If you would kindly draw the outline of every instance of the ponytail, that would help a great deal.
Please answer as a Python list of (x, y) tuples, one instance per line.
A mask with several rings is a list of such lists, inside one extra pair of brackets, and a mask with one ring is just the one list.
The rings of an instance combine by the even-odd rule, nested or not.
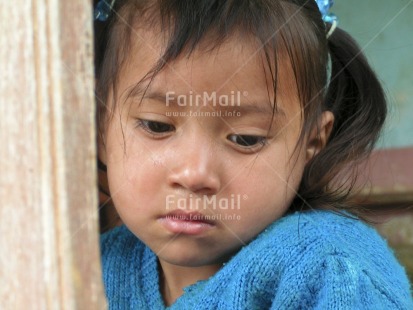
[[(336, 209), (346, 207), (351, 208), (348, 199), (357, 177), (356, 170), (357, 165), (370, 154), (378, 138), (387, 113), (385, 94), (379, 81), (357, 43), (344, 31), (337, 28), (328, 40), (328, 46), (331, 62), (331, 77), (329, 86), (326, 93), (324, 109), (333, 112), (335, 119), (333, 129), (325, 148), (307, 165), (300, 191), (300, 195), (306, 202), (307, 206), (313, 205)], [(354, 173), (344, 176), (342, 171), (351, 171)], [(335, 181), (335, 187), (331, 186), (331, 180)], [(301, 209), (304, 207), (301, 200)]]
[(368, 155), (371, 151), (379, 136), (380, 131), (384, 123), (387, 112), (386, 99), (383, 89), (376, 75), (368, 63), (360, 48), (354, 40), (344, 31), (340, 29), (337, 29), (328, 41), (332, 67), (331, 79), (326, 98), (326, 106), (328, 110), (332, 111), (335, 117), (335, 124), (330, 139), (329, 146), (338, 150), (347, 150), (347, 152), (335, 154), (341, 158), (341, 161), (347, 161), (346, 154)]

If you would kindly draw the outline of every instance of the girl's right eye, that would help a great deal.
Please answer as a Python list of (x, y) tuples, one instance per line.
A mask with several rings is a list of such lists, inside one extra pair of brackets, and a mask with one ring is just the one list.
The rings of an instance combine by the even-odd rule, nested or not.
[(166, 123), (155, 121), (148, 120), (138, 119), (138, 122), (137, 127), (139, 127), (151, 134), (154, 135), (158, 135), (163, 134), (174, 131), (175, 127), (172, 125)]

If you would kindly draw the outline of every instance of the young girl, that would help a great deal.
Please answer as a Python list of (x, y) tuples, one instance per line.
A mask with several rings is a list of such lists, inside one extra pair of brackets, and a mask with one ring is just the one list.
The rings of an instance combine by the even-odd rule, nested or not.
[(381, 86), (360, 50), (348, 34), (338, 28), (333, 15), (327, 15), (325, 1), (318, 1), (322, 14), (315, 0), (123, 0), (98, 3), (96, 17), (102, 21), (96, 56), (100, 160), (106, 165), (111, 198), (124, 225), (103, 234), (101, 241), (103, 271), (107, 297), (111, 309), (292, 309), (413, 309), (409, 286), (405, 273), (382, 238), (361, 219), (362, 211), (348, 202), (353, 179), (343, 183), (343, 169), (350, 167), (370, 152), (378, 136), (386, 115), (385, 99)]

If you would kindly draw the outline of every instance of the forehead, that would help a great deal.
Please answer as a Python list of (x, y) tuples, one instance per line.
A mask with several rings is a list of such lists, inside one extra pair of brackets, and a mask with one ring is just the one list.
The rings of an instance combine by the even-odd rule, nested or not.
[[(161, 58), (165, 50), (165, 39), (159, 31), (141, 28), (132, 33), (131, 48), (124, 66), (122, 67), (118, 85), (120, 90), (133, 89), (137, 84), (141, 84), (139, 88), (146, 88), (150, 80), (150, 88), (159, 93), (170, 91), (185, 94), (191, 91), (206, 92), (204, 91), (227, 93), (234, 91), (246, 92), (251, 100), (263, 101), (264, 95), (268, 102), (276, 102), (283, 105), (295, 105), (294, 112), (299, 106), (296, 83), (289, 58), (280, 49), (276, 58), (273, 51), (269, 51), (269, 58), (266, 57), (264, 47), (257, 42), (254, 38), (235, 34), (214, 48), (210, 38), (205, 39), (190, 53), (184, 51), (174, 60), (167, 63), (159, 73), (152, 79), (147, 75)], [(274, 88), (274, 78), (276, 82), (276, 88)]]

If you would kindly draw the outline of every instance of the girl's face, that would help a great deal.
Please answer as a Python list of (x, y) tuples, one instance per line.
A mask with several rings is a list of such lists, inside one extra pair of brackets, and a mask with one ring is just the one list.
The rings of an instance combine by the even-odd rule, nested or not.
[(200, 266), (221, 263), (286, 212), (296, 194), (309, 152), (308, 145), (295, 149), (301, 126), (301, 110), (289, 65), (280, 61), (275, 115), (272, 111), (273, 93), (270, 76), (264, 72), (266, 64), (259, 49), (253, 44), (231, 40), (212, 52), (196, 51), (189, 57), (183, 57), (168, 65), (155, 77), (146, 93), (140, 92), (127, 98), (128, 91), (154, 66), (161, 51), (160, 41), (149, 33), (142, 33), (136, 41), (119, 79), (117, 104), (108, 103), (114, 110), (105, 134), (105, 148), (101, 147), (101, 158), (107, 163), (110, 192), (119, 215), (130, 230), (154, 251), (161, 261), (182, 266)]

